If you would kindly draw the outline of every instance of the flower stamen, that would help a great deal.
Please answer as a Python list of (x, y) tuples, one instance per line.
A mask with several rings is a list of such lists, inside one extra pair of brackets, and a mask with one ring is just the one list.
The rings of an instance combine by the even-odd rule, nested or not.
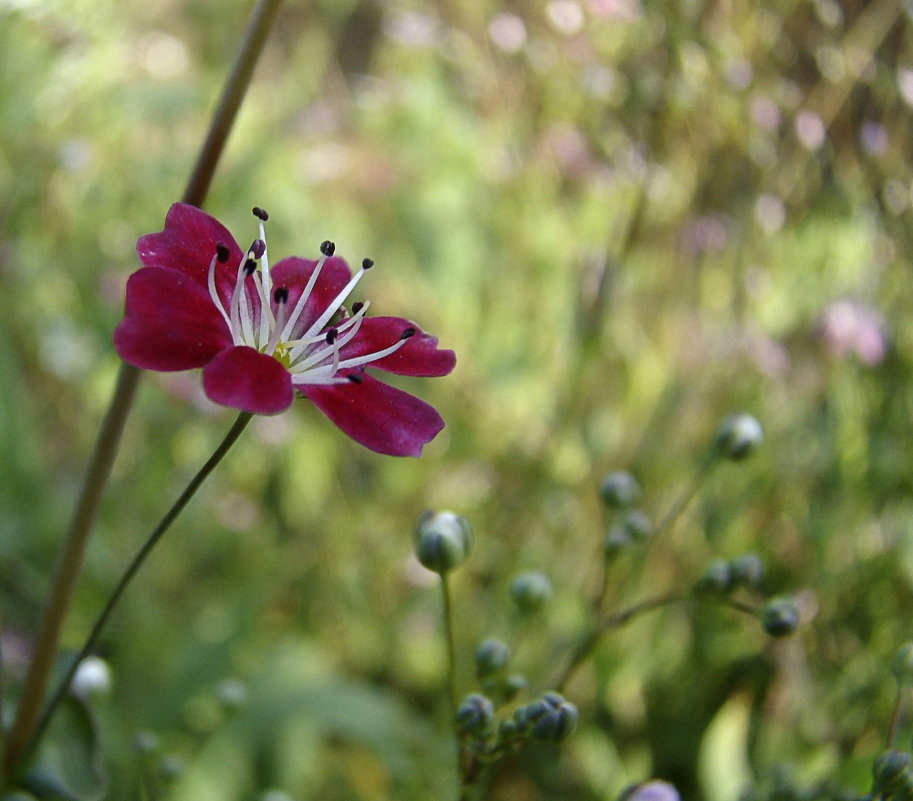
[(361, 268), (331, 302), (317, 320), (316, 319), (303, 335), (305, 338), (313, 335), (327, 324), (360, 280), (366, 271), (373, 265), (373, 261), (369, 259), (364, 259)]
[(398, 341), (392, 345), (384, 349), (360, 356), (340, 361), (336, 366), (336, 370), (346, 369), (368, 364), (388, 356), (397, 351), (406, 344), (407, 340), (416, 334), (416, 328), (409, 327), (403, 331)]
[(276, 324), (265, 351), (266, 355), (273, 355), (279, 342), (281, 325), (284, 323), (287, 307), (288, 295), (288, 289), (284, 287), (279, 287), (274, 292), (273, 297), (277, 305)]
[(290, 336), (309, 298), (327, 258), (332, 257), (335, 252), (335, 244), (327, 239), (320, 245), (321, 256), (314, 268), (311, 275), (282, 331), (281, 337), (284, 341)]
[(208, 290), (215, 306), (225, 321), (231, 331), (231, 321), (217, 292), (215, 282), (215, 269), (216, 263), (226, 263), (230, 255), (228, 248), (220, 242), (216, 247), (216, 252), (212, 259), (208, 270), (207, 281)]

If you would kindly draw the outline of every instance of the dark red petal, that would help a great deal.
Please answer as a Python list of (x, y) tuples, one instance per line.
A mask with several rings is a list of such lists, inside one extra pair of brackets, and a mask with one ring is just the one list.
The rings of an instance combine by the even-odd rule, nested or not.
[[(305, 308), (292, 331), (292, 338), (299, 337), (323, 312), (350, 280), (351, 273), (345, 261), (337, 256), (326, 259), (316, 283), (306, 303)], [(293, 257), (288, 257), (275, 264), (270, 270), (273, 287), (286, 287), (289, 292), (287, 307), (289, 314), (293, 311), (317, 263), (316, 261)], [(273, 308), (275, 313), (275, 302)]]
[(260, 353), (251, 347), (239, 346), (224, 351), (215, 357), (203, 370), (203, 385), (206, 395), (214, 402), (248, 412), (260, 414), (275, 414), (283, 411), (291, 405), (294, 395), (289, 373), (281, 363), (272, 357)]
[(449, 374), (453, 369), (456, 361), (454, 351), (437, 349), (437, 338), (420, 330), (415, 324), (401, 318), (391, 317), (370, 317), (363, 321), (356, 337), (341, 349), (340, 358), (347, 359), (382, 350), (397, 342), (406, 329), (411, 328), (416, 331), (399, 350), (388, 356), (367, 365), (394, 373), (404, 375), (429, 377)]
[(137, 242), (136, 251), (142, 263), (149, 267), (162, 267), (178, 270), (206, 286), (209, 267), (216, 250), (216, 245), (220, 242), (229, 249), (229, 258), (226, 264), (216, 264), (218, 290), (225, 300), (225, 283), (229, 282), (228, 295), (229, 299), (243, 253), (228, 230), (214, 218), (197, 208), (183, 203), (174, 203), (167, 212), (164, 228), (161, 232), (141, 236)]
[(228, 328), (206, 290), (183, 274), (174, 270), (148, 267), (139, 270), (128, 279), (126, 290), (125, 316), (114, 332), (113, 338), (116, 351), (127, 362), (141, 368), (162, 371), (175, 371), (201, 367), (232, 343)]
[(360, 372), (361, 383), (350, 383), (328, 386), (306, 385), (297, 388), (307, 397), (336, 425), (350, 437), (375, 452), (399, 456), (419, 456), (423, 447), (444, 427), (444, 422), (434, 408), (415, 397)]

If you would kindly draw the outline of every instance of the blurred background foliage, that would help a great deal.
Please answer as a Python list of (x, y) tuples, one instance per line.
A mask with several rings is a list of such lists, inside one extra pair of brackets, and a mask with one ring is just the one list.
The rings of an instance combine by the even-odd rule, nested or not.
[[(913, 62), (911, 10), (898, 0), (686, 0), (555, 0), (498, 4), (484, 0), (289, 0), (264, 57), (206, 205), (243, 241), (255, 235), (251, 205), (268, 208), (271, 255), (313, 255), (326, 237), (352, 262), (369, 255), (378, 263), (361, 288), (378, 313), (409, 316), (458, 352), (457, 370), (448, 378), (403, 384), (440, 408), (448, 426), (419, 461), (378, 457), (346, 439), (304, 401), (280, 418), (259, 419), (158, 549), (103, 638), (114, 686), (97, 708), (112, 798), (235, 799), (413, 799), (454, 797), (438, 587), (411, 557), (410, 527), (423, 508), (451, 508), (470, 517), (478, 541), (471, 561), (453, 576), (462, 690), (475, 690), (470, 654), (484, 636), (517, 637), (514, 665), (541, 692), (585, 623), (606, 523), (595, 489), (606, 470), (630, 468), (644, 487), (643, 508), (657, 520), (687, 483), (720, 419), (735, 408), (754, 413), (766, 427), (765, 446), (754, 460), (717, 471), (638, 575), (631, 560), (616, 573), (618, 602), (689, 585), (711, 559), (754, 550), (766, 561), (765, 592), (796, 592), (805, 625), (792, 639), (771, 642), (754, 622), (725, 609), (683, 606), (642, 617), (610, 636), (564, 691), (581, 709), (581, 730), (560, 749), (539, 748), (502, 765), (491, 780), (490, 799), (611, 799), (628, 783), (656, 774), (677, 784), (684, 798), (724, 801), (779, 774), (804, 787), (832, 777), (862, 792), (891, 715), (890, 654), (910, 635), (913, 586), (911, 247), (913, 243)], [(250, 7), (241, 0), (0, 0), (0, 593), (6, 686), (20, 677), (61, 533), (119, 365), (110, 344), (137, 235), (160, 229), (168, 205), (180, 196)], [(233, 414), (205, 402), (196, 375), (146, 375), (106, 497), (64, 641), (75, 649), (133, 551), (228, 426)], [(506, 596), (509, 577), (526, 569), (544, 569), (556, 589), (549, 609), (520, 627)], [(241, 681), (248, 700), (231, 716), (219, 696)]]

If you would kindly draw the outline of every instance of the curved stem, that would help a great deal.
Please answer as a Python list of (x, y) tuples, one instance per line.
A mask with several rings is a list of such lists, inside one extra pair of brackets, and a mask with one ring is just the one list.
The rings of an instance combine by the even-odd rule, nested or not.
[(554, 684), (556, 691), (561, 692), (577, 670), (592, 653), (605, 631), (622, 626), (638, 615), (692, 597), (687, 593), (678, 592), (661, 595), (643, 600), (628, 607), (606, 616), (598, 621), (593, 627), (581, 640), (573, 651), (568, 663)]
[[(24, 682), (14, 722), (4, 748), (3, 771), (9, 773), (21, 759), (25, 743), (34, 739), (33, 731), (46, 687), (50, 670), (58, 650), (61, 626), (70, 602), (102, 491), (107, 481), (141, 373), (139, 369), (124, 363), (120, 369), (115, 391), (97, 437), (80, 490), (73, 515), (64, 539)], [(210, 187), (215, 170), (269, 32), (282, 0), (258, 0), (249, 21), (233, 67), (227, 80), (191, 176), (183, 195), (184, 203), (201, 206)]]
[(897, 731), (899, 727), (901, 714), (903, 696), (905, 687), (903, 682), (898, 682), (895, 703), (893, 709), (887, 737), (886, 749), (890, 749), (893, 747)]
[(122, 364), (112, 401), (100, 428), (81, 488), (76, 507), (62, 545), (43, 616), (33, 649), (32, 658), (26, 674), (15, 719), (7, 741), (4, 756), (4, 769), (9, 772), (20, 759), (24, 745), (32, 734), (51, 668), (57, 653), (61, 626), (74, 590), (92, 523), (96, 514), (102, 491), (109, 475), (123, 428), (137, 387), (140, 371), (130, 365)]
[(114, 588), (83, 646), (72, 662), (44, 711), (24, 751), (26, 757), (34, 749), (50, 722), (57, 707), (66, 694), (80, 662), (92, 652), (107, 621), (127, 587), (155, 546), (201, 485), (237, 440), (252, 418), (252, 414), (244, 412), (239, 415), (217, 448), (192, 479), (140, 548)]

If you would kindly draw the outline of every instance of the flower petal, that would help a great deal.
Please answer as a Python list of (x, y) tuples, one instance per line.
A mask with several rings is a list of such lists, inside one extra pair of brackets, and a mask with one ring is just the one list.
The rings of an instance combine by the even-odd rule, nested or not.
[[(300, 336), (323, 312), (345, 286), (351, 277), (351, 272), (345, 261), (337, 257), (327, 258), (302, 312), (292, 330), (291, 339)], [(294, 310), (308, 281), (313, 273), (317, 261), (294, 257), (287, 257), (275, 264), (270, 271), (273, 287), (285, 287), (289, 292), (287, 307), (290, 313)], [(275, 314), (275, 303), (271, 300)]]
[(307, 385), (297, 388), (307, 397), (336, 425), (350, 437), (366, 447), (378, 453), (400, 456), (419, 456), (423, 447), (444, 427), (444, 422), (434, 408), (415, 397), (381, 382), (366, 374), (359, 373), (360, 383), (349, 382), (330, 386)]
[(402, 375), (430, 377), (448, 375), (455, 367), (455, 353), (450, 350), (438, 350), (437, 338), (424, 332), (413, 323), (402, 318), (392, 317), (369, 317), (363, 321), (356, 337), (341, 349), (340, 358), (347, 359), (379, 351), (397, 342), (406, 329), (413, 328), (416, 332), (402, 347), (392, 354), (376, 361), (370, 362), (368, 366)]
[(210, 263), (216, 251), (216, 244), (221, 243), (229, 249), (228, 264), (218, 268), (233, 284), (236, 270), (243, 254), (230, 232), (214, 218), (197, 208), (183, 203), (174, 203), (167, 212), (164, 228), (161, 232), (143, 235), (137, 240), (136, 251), (143, 265), (153, 267), (165, 267), (181, 271), (205, 285)]
[(275, 359), (246, 346), (228, 348), (214, 358), (203, 370), (203, 385), (206, 395), (214, 402), (248, 412), (262, 414), (275, 414), (283, 411), (291, 405), (294, 395), (290, 375), (283, 365)]
[(162, 371), (177, 371), (205, 366), (216, 354), (233, 344), (229, 330), (213, 303), (207, 290), (177, 270), (146, 267), (139, 270), (128, 279), (126, 290), (125, 315), (113, 334), (114, 346), (119, 356), (129, 363), (140, 368)]

